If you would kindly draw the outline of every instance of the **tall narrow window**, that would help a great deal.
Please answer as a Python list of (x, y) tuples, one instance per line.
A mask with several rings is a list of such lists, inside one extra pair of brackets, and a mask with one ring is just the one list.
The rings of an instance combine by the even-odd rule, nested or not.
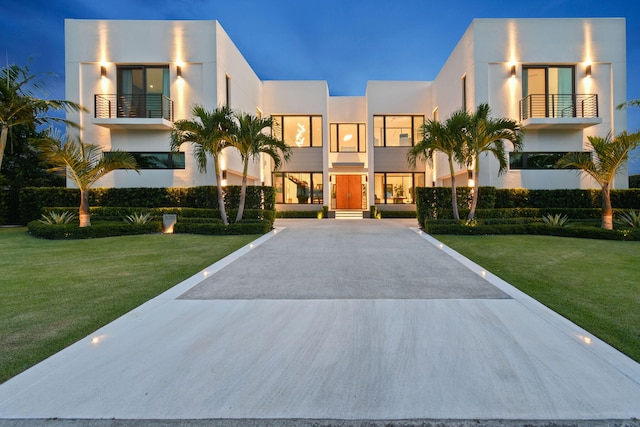
[(463, 76), (461, 80), (462, 90), (462, 107), (465, 111), (467, 108), (467, 91), (466, 78), (466, 74)]
[(226, 97), (225, 104), (228, 108), (229, 107), (231, 106), (231, 78), (229, 75), (225, 75), (225, 95)]

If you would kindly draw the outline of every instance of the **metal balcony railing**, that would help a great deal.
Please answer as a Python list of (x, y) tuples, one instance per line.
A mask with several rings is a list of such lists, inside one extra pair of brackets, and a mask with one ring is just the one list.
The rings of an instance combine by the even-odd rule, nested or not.
[(103, 119), (108, 118), (162, 118), (173, 122), (173, 100), (162, 94), (145, 94), (141, 95), (127, 94), (96, 94), (94, 98), (95, 118)]
[(595, 118), (599, 117), (598, 102), (598, 94), (532, 94), (520, 100), (520, 121), (532, 118)]

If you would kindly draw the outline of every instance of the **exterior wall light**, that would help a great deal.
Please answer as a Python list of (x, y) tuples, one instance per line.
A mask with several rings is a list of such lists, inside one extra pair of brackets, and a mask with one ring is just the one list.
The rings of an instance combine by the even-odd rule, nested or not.
[(512, 78), (516, 77), (516, 65), (512, 65), (510, 69), (510, 77)]
[(103, 79), (107, 77), (107, 70), (106, 66), (102, 65), (100, 68), (100, 75)]
[(177, 79), (178, 78), (182, 78), (182, 66), (178, 65), (176, 68)]
[(222, 170), (222, 180), (226, 180), (227, 178), (227, 170)]
[(592, 73), (592, 68), (591, 64), (587, 64), (589, 65), (586, 65), (585, 76), (587, 77), (591, 77)]

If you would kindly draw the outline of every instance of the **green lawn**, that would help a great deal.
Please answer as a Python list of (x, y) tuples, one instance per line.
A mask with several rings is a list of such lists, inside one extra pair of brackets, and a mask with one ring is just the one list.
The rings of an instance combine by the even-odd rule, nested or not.
[(627, 242), (542, 236), (515, 235), (499, 236), (461, 236), (439, 235), (436, 238), (452, 248), (623, 352), (640, 363), (640, 242)]
[(78, 340), (178, 283), (258, 237), (254, 235), (240, 236), (164, 235), (160, 234), (66, 241), (40, 240), (28, 235), (25, 228), (2, 228), (0, 235), (0, 383), (4, 381)]

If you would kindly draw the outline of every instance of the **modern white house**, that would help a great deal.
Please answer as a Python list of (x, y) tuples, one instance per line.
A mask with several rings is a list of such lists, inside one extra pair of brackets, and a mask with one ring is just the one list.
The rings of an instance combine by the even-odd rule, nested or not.
[[(479, 103), (489, 103), (494, 117), (508, 117), (519, 121), (526, 131), (523, 151), (509, 154), (509, 170), (499, 177), (497, 161), (489, 156), (481, 159), (479, 184), (505, 188), (557, 189), (598, 187), (590, 178), (575, 171), (551, 168), (563, 153), (588, 151), (587, 136), (621, 132), (626, 129), (626, 113), (614, 107), (626, 100), (626, 26), (624, 18), (591, 19), (477, 19), (472, 22), (433, 81), (369, 81), (364, 96), (331, 96), (326, 81), (264, 81), (259, 78), (217, 21), (175, 21), (65, 20), (66, 70), (66, 98), (86, 106), (89, 112), (68, 114), (81, 125), (80, 135), (84, 141), (99, 144), (105, 152), (119, 148), (133, 153), (143, 168), (140, 174), (117, 170), (100, 181), (103, 187), (185, 187), (217, 184), (211, 167), (206, 173), (199, 172), (190, 147), (185, 144), (179, 153), (171, 152), (169, 134), (174, 120), (189, 118), (192, 106), (198, 103), (211, 110), (222, 104), (256, 115), (273, 117), (280, 126), (279, 134), (293, 149), (292, 159), (275, 173), (267, 157), (250, 165), (249, 185), (275, 185), (279, 210), (319, 209), (367, 211), (372, 204), (381, 209), (413, 209), (415, 187), (450, 185), (449, 170), (444, 156), (411, 170), (406, 161), (407, 150), (419, 139), (419, 128), (425, 119), (443, 119), (462, 106), (472, 111)], [(223, 185), (240, 184), (242, 167), (235, 149), (226, 149), (222, 158)], [(628, 187), (626, 169), (615, 182), (616, 189)], [(466, 184), (468, 171), (460, 167), (458, 183)]]

